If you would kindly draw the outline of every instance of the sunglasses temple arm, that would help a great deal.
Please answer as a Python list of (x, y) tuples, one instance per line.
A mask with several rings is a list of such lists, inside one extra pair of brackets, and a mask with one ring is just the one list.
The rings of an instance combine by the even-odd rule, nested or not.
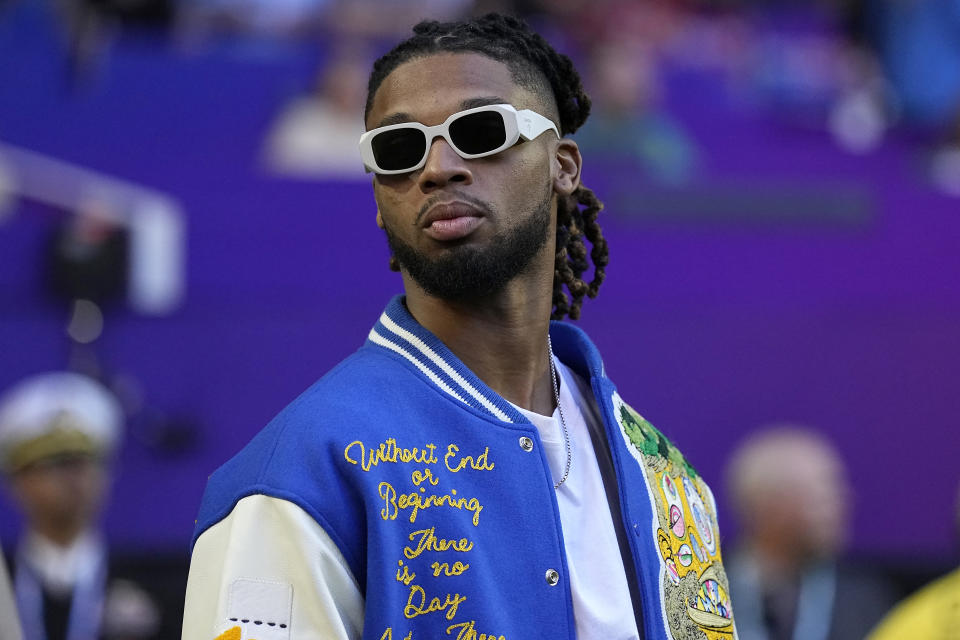
[(549, 119), (537, 113), (530, 110), (523, 110), (517, 112), (518, 129), (521, 136), (527, 140), (531, 140), (537, 137), (548, 129), (552, 129), (558, 137), (561, 137), (555, 124)]

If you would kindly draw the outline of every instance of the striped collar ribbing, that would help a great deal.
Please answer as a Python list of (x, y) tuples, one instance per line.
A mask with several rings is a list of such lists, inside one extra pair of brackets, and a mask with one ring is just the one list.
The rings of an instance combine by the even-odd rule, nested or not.
[(491, 389), (476, 376), (435, 336), (416, 321), (406, 308), (402, 296), (395, 296), (368, 335), (368, 342), (400, 355), (414, 365), (421, 374), (445, 393), (468, 406), (508, 423), (527, 422), (508, 402)]
[[(511, 404), (490, 388), (471, 371), (435, 336), (416, 321), (406, 308), (403, 296), (396, 296), (390, 302), (368, 335), (368, 343), (397, 354), (413, 365), (427, 379), (444, 393), (464, 404), (506, 423), (528, 423), (527, 419)], [(604, 375), (599, 355), (584, 333), (575, 327), (562, 323), (552, 323), (551, 330), (556, 355), (569, 366), (578, 370), (577, 361), (585, 362), (586, 370), (579, 372), (589, 378), (593, 374)]]

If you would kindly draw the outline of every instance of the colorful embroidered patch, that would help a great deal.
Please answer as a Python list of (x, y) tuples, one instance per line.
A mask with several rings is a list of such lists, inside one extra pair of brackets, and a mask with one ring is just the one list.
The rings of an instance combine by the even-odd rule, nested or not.
[(615, 393), (612, 398), (614, 410), (625, 441), (644, 472), (657, 513), (656, 530), (651, 532), (661, 556), (660, 589), (668, 634), (674, 640), (730, 640), (736, 637), (727, 579), (721, 562), (714, 504), (706, 484), (673, 444)]
[(613, 399), (616, 416), (621, 427), (629, 440), (639, 452), (651, 456), (659, 456), (673, 463), (678, 467), (683, 468), (690, 477), (695, 478), (699, 477), (696, 470), (689, 464), (677, 448), (650, 423), (622, 401), (619, 395), (615, 393)]

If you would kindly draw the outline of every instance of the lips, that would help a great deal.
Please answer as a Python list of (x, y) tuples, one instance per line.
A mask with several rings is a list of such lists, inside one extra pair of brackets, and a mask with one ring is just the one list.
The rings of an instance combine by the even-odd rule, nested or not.
[(437, 204), (429, 208), (420, 221), (421, 226), (427, 235), (435, 240), (444, 242), (461, 239), (471, 234), (481, 223), (484, 216), (483, 212), (474, 206), (463, 202), (456, 201), (454, 202)]

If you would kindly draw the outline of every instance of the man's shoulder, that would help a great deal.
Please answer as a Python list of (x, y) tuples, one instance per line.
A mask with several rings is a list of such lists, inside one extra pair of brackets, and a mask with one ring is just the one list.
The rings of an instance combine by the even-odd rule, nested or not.
[(415, 395), (424, 384), (405, 365), (386, 352), (377, 348), (363, 347), (337, 365), (288, 404), (256, 435), (237, 457), (242, 457), (245, 451), (258, 456), (276, 455), (283, 444), (288, 442), (291, 449), (288, 454), (298, 451), (304, 454), (311, 453), (310, 446), (321, 445), (331, 437), (342, 435), (343, 425), (348, 423), (352, 430), (361, 429), (364, 424), (376, 424), (388, 419), (397, 419), (392, 407), (394, 397)]
[(330, 463), (342, 456), (342, 442), (345, 429), (359, 437), (369, 430), (400, 419), (393, 407), (396, 397), (410, 398), (420, 395), (423, 385), (402, 363), (377, 348), (364, 347), (344, 360), (305, 390), (284, 408), (240, 450), (209, 477), (197, 525), (201, 528), (224, 517), (236, 502), (249, 495), (262, 494), (288, 499), (304, 506), (315, 487), (335, 485), (336, 465)]
[(311, 434), (316, 435), (319, 420), (334, 419), (355, 414), (367, 415), (377, 406), (376, 399), (397, 386), (417, 385), (416, 376), (408, 375), (403, 363), (384, 350), (366, 345), (341, 362), (305, 390), (278, 413), (268, 426), (279, 424), (285, 427), (309, 425)]

